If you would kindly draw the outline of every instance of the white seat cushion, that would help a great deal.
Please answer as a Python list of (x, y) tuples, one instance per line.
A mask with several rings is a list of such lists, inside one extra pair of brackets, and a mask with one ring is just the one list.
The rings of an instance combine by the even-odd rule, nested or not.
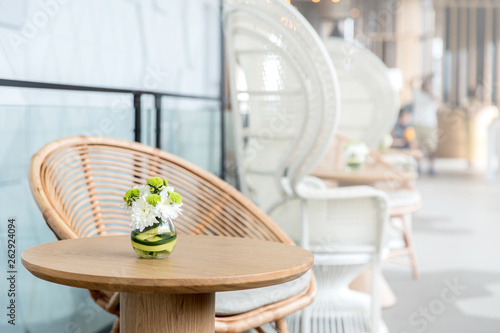
[[(344, 249), (345, 253), (336, 252), (332, 251), (332, 253), (318, 252), (314, 252), (315, 265), (353, 265), (368, 264), (372, 262), (374, 248), (370, 246), (363, 247), (351, 247), (352, 252), (349, 254), (349, 248), (345, 247)], [(386, 258), (388, 254), (389, 250), (387, 246), (384, 246), (381, 250), (381, 257)], [(362, 249), (366, 250), (363, 253)]]
[(372, 255), (369, 251), (373, 251), (373, 247), (367, 247), (367, 250), (364, 254), (363, 252), (357, 253), (314, 253), (315, 264), (320, 265), (355, 265), (366, 264), (370, 263), (372, 259)]
[(289, 282), (273, 286), (251, 289), (238, 291), (220, 292), (216, 292), (216, 315), (223, 316), (233, 315), (242, 313), (270, 304), (283, 300), (299, 293), (308, 287), (311, 277), (311, 273), (309, 271), (298, 279)]
[(387, 193), (389, 197), (389, 204), (391, 208), (398, 208), (407, 206), (411, 206), (417, 204), (421, 201), (421, 197), (419, 192), (415, 190), (399, 190), (401, 191), (389, 192)]

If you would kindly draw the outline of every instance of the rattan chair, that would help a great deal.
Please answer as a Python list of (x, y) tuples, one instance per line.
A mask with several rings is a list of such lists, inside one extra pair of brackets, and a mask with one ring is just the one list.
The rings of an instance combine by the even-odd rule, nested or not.
[[(129, 218), (120, 206), (124, 192), (130, 187), (144, 183), (147, 178), (157, 175), (168, 179), (184, 199), (183, 213), (175, 222), (178, 232), (182, 234), (196, 234), (252, 238), (293, 244), (292, 240), (263, 212), (233, 187), (212, 174), (180, 158), (155, 148), (132, 142), (117, 139), (79, 136), (61, 139), (48, 144), (32, 157), (29, 176), (32, 194), (48, 225), (59, 239), (67, 239), (130, 233)], [(281, 332), (287, 332), (285, 316), (310, 304), (316, 293), (315, 279), (311, 278), (304, 290), (288, 298), (238, 314), (215, 318), (216, 332), (241, 332), (274, 321)], [(92, 298), (106, 311), (119, 316), (119, 293), (91, 290)], [(119, 324), (117, 320), (112, 330), (117, 331)]]

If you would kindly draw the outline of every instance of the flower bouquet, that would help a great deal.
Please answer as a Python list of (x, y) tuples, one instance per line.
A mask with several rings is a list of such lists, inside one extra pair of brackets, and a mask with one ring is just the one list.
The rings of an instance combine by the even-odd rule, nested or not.
[(125, 210), (130, 214), (132, 230), (131, 237), (132, 246), (137, 254), (143, 258), (163, 258), (167, 257), (172, 253), (177, 241), (177, 233), (173, 222), (182, 211), (182, 198), (178, 193), (174, 192), (174, 188), (168, 185), (167, 180), (159, 177), (153, 177), (148, 179), (146, 185), (139, 186), (128, 190), (123, 197)]
[(391, 134), (385, 134), (380, 141), (378, 148), (378, 151), (381, 152), (385, 152), (389, 150), (393, 143), (393, 138)]
[(362, 169), (365, 163), (367, 154), (369, 153), (369, 149), (364, 143), (357, 141), (352, 141), (346, 144), (345, 144), (343, 149), (344, 155), (346, 162), (346, 166), (348, 171), (357, 171)]

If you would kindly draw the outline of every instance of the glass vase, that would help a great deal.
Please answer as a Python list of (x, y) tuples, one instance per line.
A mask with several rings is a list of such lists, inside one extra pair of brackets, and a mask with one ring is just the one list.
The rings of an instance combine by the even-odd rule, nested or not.
[(360, 161), (359, 159), (351, 159), (347, 161), (346, 166), (348, 172), (357, 172), (363, 170), (364, 165), (364, 161)]
[(138, 229), (133, 230), (131, 234), (131, 241), (133, 249), (141, 258), (156, 259), (167, 258), (173, 251), (177, 241), (177, 233), (174, 225), (172, 221), (158, 219), (159, 222), (149, 227), (145, 228), (142, 232)]

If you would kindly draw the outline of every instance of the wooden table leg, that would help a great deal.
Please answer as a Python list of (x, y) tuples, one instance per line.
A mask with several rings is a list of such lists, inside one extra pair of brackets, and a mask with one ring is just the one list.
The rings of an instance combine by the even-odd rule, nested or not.
[(120, 295), (120, 333), (127, 333), (143, 332), (154, 333), (158, 332), (172, 333), (214, 333), (215, 327), (215, 293), (199, 294), (146, 294), (126, 293), (122, 292)]

